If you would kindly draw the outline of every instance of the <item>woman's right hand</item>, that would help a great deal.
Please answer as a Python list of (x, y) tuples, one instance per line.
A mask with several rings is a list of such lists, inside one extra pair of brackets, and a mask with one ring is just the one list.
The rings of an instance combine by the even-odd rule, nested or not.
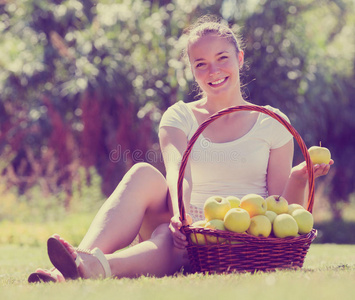
[[(188, 244), (186, 237), (180, 230), (183, 224), (182, 223), (180, 219), (178, 214), (172, 217), (170, 221), (169, 228), (172, 234), (174, 243), (174, 246), (180, 249), (185, 249)], [(188, 221), (187, 222), (187, 223), (191, 223), (191, 217), (189, 216), (187, 216)]]

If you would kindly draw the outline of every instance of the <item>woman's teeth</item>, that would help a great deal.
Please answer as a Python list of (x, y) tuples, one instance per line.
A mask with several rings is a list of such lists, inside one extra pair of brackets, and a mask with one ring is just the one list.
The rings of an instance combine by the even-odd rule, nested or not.
[(221, 79), (217, 81), (212, 82), (209, 84), (213, 85), (217, 85), (220, 84), (226, 80), (226, 78), (222, 78), (224, 79)]

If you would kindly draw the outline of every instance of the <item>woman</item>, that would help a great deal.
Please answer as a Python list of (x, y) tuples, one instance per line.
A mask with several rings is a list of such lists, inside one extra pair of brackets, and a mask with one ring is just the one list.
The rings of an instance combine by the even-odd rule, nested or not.
[[(186, 48), (186, 52), (195, 80), (203, 92), (203, 97), (199, 100), (186, 104), (181, 101), (169, 108), (162, 118), (159, 130), (159, 137), (166, 170), (166, 178), (156, 169), (147, 163), (138, 163), (131, 168), (99, 211), (77, 250), (56, 234), (48, 240), (48, 254), (55, 268), (50, 271), (39, 269), (29, 277), (29, 282), (46, 281), (61, 281), (78, 278), (133, 277), (142, 275), (163, 276), (172, 274), (184, 267), (188, 270), (189, 264), (186, 251), (187, 239), (179, 230), (182, 225), (179, 219), (177, 199), (177, 182), (180, 162), (189, 140), (199, 125), (208, 117), (224, 108), (237, 105), (252, 105), (242, 98), (239, 72), (244, 63), (244, 53), (237, 38), (229, 28), (213, 20), (207, 18), (198, 21), (190, 31)], [(307, 179), (307, 173), (305, 163), (292, 168), (293, 150), (293, 139), (286, 129), (276, 121), (266, 115), (251, 111), (241, 111), (220, 118), (207, 127), (194, 146), (184, 176), (184, 201), (189, 213), (188, 222), (203, 218), (202, 210), (204, 201), (211, 195), (217, 194), (222, 196), (234, 195), (240, 197), (248, 193), (256, 193), (265, 196), (273, 194), (282, 195), (291, 203), (303, 203)], [(333, 161), (328, 164), (314, 165), (315, 177), (327, 174)], [(141, 243), (127, 248), (138, 235)], [(277, 109), (267, 106), (267, 108), (283, 115)]]

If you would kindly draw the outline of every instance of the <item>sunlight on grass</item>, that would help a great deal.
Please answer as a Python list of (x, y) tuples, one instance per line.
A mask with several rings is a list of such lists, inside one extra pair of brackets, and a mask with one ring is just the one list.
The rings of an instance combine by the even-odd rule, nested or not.
[(82, 280), (60, 284), (49, 284), (31, 285), (26, 282), (28, 274), (38, 267), (51, 267), (44, 247), (21, 247), (13, 245), (11, 246), (0, 246), (0, 293), (1, 299), (40, 299), (44, 298), (59, 299), (65, 297), (69, 299), (87, 299), (85, 300), (112, 298), (121, 299), (162, 299), (167, 300), (184, 299), (241, 299), (245, 300), (252, 299), (274, 300), (279, 299), (316, 299), (329, 300), (337, 299), (348, 300), (352, 299), (353, 281), (355, 274), (355, 245), (312, 245), (306, 259), (304, 269), (295, 271), (287, 270), (265, 273), (249, 274), (251, 273), (222, 275), (206, 274), (193, 274), (185, 276), (179, 274), (173, 277), (154, 278), (142, 277), (135, 279)]

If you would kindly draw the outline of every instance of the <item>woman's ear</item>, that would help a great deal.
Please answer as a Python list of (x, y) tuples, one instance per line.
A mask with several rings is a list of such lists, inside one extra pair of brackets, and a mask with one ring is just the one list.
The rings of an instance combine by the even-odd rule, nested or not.
[(239, 69), (242, 69), (244, 62), (244, 51), (240, 50), (238, 53)]

